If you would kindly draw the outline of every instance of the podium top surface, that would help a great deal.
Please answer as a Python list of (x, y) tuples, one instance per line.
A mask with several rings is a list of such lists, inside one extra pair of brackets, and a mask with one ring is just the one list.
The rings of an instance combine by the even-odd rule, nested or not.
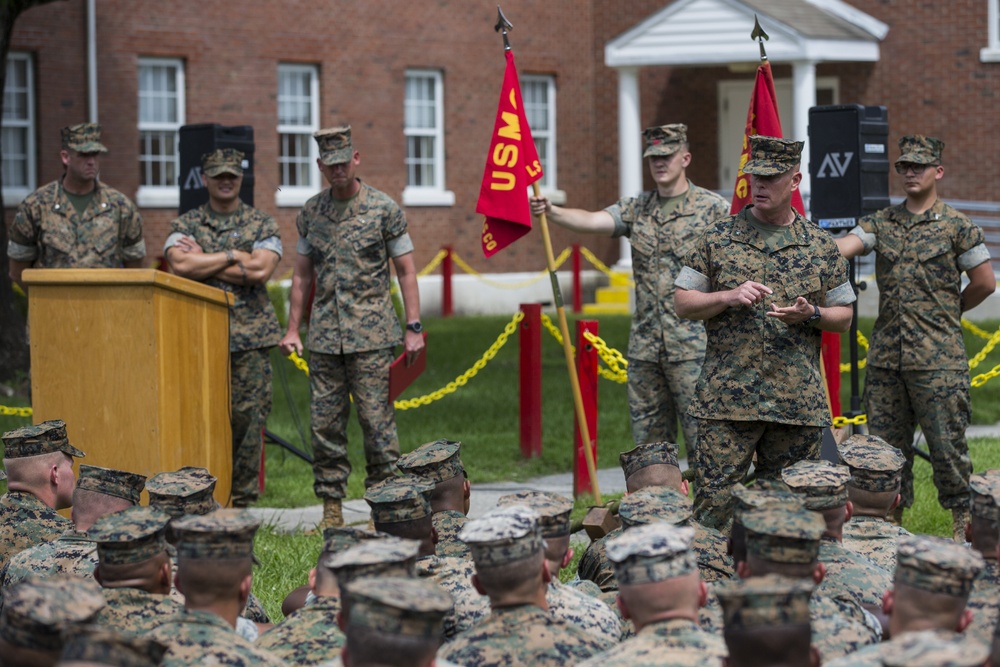
[(235, 299), (234, 295), (208, 285), (156, 269), (26, 269), (23, 273), (23, 280), (26, 285), (53, 286), (153, 286), (231, 307)]

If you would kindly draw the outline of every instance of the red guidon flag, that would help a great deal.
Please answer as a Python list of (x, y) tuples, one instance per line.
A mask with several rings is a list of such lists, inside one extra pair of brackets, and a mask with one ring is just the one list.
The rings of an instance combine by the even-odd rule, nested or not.
[(482, 244), (484, 255), (488, 258), (514, 242), (531, 230), (531, 217), (527, 188), (543, 175), (537, 152), (525, 115), (513, 53), (505, 51), (506, 66), (499, 104), (476, 211), (485, 216), (482, 231)]
[[(743, 167), (750, 158), (749, 137), (753, 135), (760, 135), (781, 138), (783, 137), (770, 63), (766, 61), (757, 68), (754, 86), (751, 96), (738, 171), (730, 213), (735, 214), (751, 201), (749, 175), (743, 172)], [(792, 194), (792, 205), (799, 213), (804, 215), (804, 207), (800, 192), (797, 188)]]
[[(756, 135), (783, 137), (770, 63), (766, 61), (757, 68), (754, 86), (751, 96), (738, 172), (730, 213), (735, 214), (751, 201), (750, 176), (742, 171), (749, 158), (749, 136)], [(838, 334), (823, 331), (822, 336), (822, 361), (826, 371), (828, 395), (833, 416), (841, 415), (839, 362), (840, 358), (840, 339)], [(791, 205), (801, 214), (805, 214), (804, 206), (800, 191), (793, 191)]]

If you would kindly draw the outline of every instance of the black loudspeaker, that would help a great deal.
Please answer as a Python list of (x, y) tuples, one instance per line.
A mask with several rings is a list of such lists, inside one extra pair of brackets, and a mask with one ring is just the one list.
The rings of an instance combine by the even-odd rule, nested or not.
[(180, 171), (179, 183), (180, 189), (179, 215), (208, 202), (208, 193), (201, 180), (202, 155), (218, 148), (232, 148), (242, 151), (245, 155), (243, 180), (240, 191), (240, 197), (243, 202), (252, 206), (254, 202), (254, 139), (252, 126), (224, 126), (212, 123), (184, 125), (179, 129)]
[(849, 229), (854, 227), (858, 218), (889, 205), (888, 185), (889, 171), (887, 109), (883, 106), (853, 105), (813, 106), (809, 111), (808, 135), (810, 144), (811, 214), (821, 227), (828, 229)]

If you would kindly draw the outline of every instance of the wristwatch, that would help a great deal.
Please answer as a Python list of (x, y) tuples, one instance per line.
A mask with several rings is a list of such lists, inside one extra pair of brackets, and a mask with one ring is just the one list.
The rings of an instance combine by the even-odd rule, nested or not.
[(420, 333), (424, 330), (420, 321), (411, 322), (406, 324), (406, 330), (411, 331), (415, 333)]
[(820, 319), (821, 315), (819, 306), (814, 304), (814, 311), (813, 315), (809, 317), (806, 321), (808, 323), (812, 323)]

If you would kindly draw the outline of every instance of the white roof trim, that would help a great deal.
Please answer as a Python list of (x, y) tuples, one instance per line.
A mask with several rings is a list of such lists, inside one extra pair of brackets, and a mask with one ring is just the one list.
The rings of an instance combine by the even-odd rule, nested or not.
[[(737, 0), (678, 0), (608, 43), (605, 48), (605, 65), (612, 67), (635, 67), (655, 65), (722, 65), (758, 62), (759, 52), (749, 35), (753, 25), (754, 9)], [(774, 17), (761, 15), (761, 19), (770, 38), (764, 45), (771, 62), (876, 62), (879, 58), (879, 39), (888, 31), (888, 26), (852, 8), (848, 13), (840, 0), (805, 0), (872, 35), (871, 39), (837, 39), (809, 37)]]

